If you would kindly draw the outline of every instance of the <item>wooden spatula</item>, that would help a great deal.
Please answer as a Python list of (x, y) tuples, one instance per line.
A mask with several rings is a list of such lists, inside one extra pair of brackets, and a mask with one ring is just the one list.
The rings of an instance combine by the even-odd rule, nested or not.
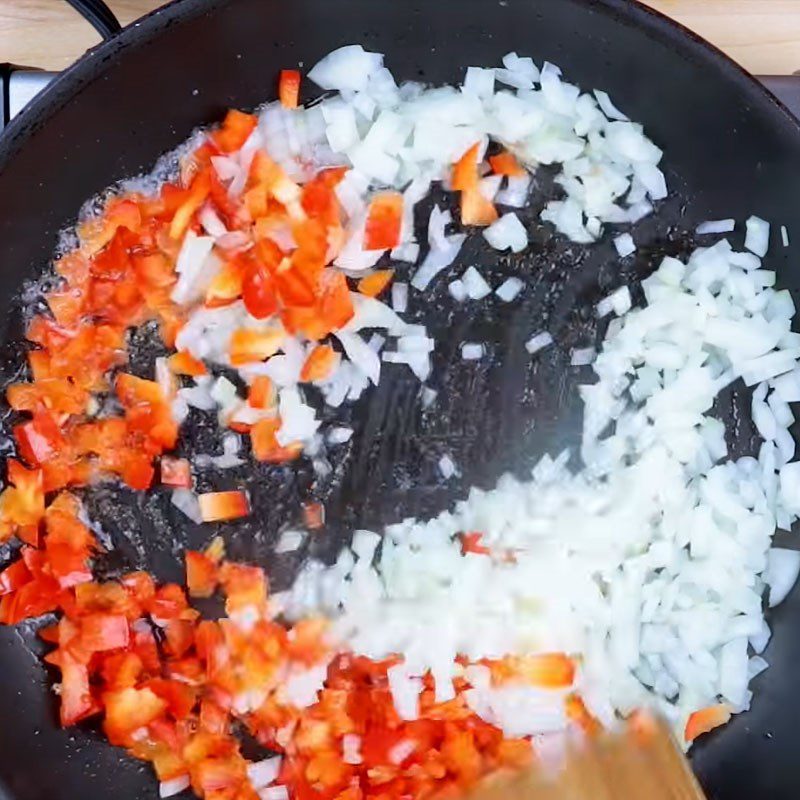
[(638, 714), (634, 721), (618, 732), (566, 744), (562, 764), (547, 766), (535, 765), (521, 772), (494, 775), (469, 795), (469, 800), (704, 800), (704, 796), (684, 756), (673, 739), (666, 725), (652, 717)]

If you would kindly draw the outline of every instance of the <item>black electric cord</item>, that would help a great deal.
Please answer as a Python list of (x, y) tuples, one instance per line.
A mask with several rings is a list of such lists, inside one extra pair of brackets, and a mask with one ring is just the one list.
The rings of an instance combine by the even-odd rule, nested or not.
[(105, 39), (109, 39), (121, 30), (121, 26), (113, 13), (102, 0), (67, 0), (67, 2), (85, 18), (100, 34)]

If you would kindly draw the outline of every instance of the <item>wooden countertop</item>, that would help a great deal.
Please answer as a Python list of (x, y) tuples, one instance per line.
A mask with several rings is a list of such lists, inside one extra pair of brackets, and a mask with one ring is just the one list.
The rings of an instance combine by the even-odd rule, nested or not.
[[(711, 41), (755, 74), (790, 74), (800, 70), (800, 0), (646, 0), (651, 6), (673, 17)], [(0, 0), (0, 61), (52, 70), (62, 70), (99, 39), (92, 28), (78, 17), (77, 13), (62, 0)], [(161, 5), (163, 0), (106, 0), (124, 25)]]

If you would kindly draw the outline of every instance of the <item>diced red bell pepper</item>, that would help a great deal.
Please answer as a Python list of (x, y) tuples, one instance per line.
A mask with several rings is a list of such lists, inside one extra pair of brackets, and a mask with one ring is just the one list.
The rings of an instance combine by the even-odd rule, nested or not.
[(330, 376), (342, 358), (330, 345), (318, 345), (308, 355), (301, 371), (300, 379), (304, 382), (311, 382), (324, 380)]
[(176, 719), (181, 720), (187, 718), (192, 711), (197, 701), (197, 692), (191, 687), (178, 681), (160, 678), (154, 678), (145, 683), (146, 687), (166, 703), (168, 712)]
[(210, 192), (211, 186), (211, 181), (208, 169), (197, 174), (190, 187), (185, 200), (176, 211), (170, 224), (169, 235), (174, 240), (180, 240), (184, 235), (189, 227), (192, 218), (204, 203)]
[(62, 598), (62, 591), (57, 582), (48, 576), (42, 575), (27, 583), (15, 592), (4, 596), (0, 622), (10, 625), (14, 625), (26, 619), (35, 618), (58, 609)]
[(493, 203), (487, 199), (483, 195), (478, 187), (473, 187), (462, 191), (461, 196), (461, 218), (462, 224), (467, 225), (486, 226), (494, 222), (498, 217), (498, 213)]
[(243, 280), (242, 291), (243, 302), (248, 312), (257, 319), (264, 319), (273, 315), (278, 311), (278, 300), (273, 279), (270, 273), (262, 266), (255, 264), (250, 267)]
[(101, 672), (104, 683), (107, 690), (117, 690), (134, 687), (137, 683), (143, 671), (144, 666), (142, 660), (136, 653), (130, 652), (111, 653), (105, 657), (102, 664)]
[(182, 658), (193, 645), (194, 633), (194, 629), (195, 625), (193, 620), (177, 618), (169, 620), (164, 629), (166, 639), (167, 649), (171, 657), (178, 658)]
[(310, 530), (315, 530), (323, 527), (325, 520), (325, 507), (320, 503), (305, 503), (303, 506), (303, 517), (305, 526)]
[(143, 491), (149, 488), (152, 484), (155, 473), (155, 470), (150, 460), (150, 458), (143, 454), (137, 454), (131, 453), (123, 464), (121, 476), (123, 480), (130, 488)]
[(152, 722), (164, 713), (168, 704), (147, 687), (140, 689), (129, 687), (123, 689), (104, 693), (102, 699), (105, 709), (104, 729), (109, 740), (112, 744), (124, 746), (129, 743), (131, 734)]
[(101, 711), (101, 706), (92, 696), (89, 683), (88, 668), (76, 660), (66, 652), (61, 652), (60, 657), (61, 682), (59, 714), (62, 727), (68, 727), (80, 721)]
[(116, 393), (123, 406), (129, 407), (141, 404), (158, 405), (166, 401), (161, 387), (157, 382), (140, 378), (126, 373), (122, 373), (117, 376), (116, 383)]
[(19, 590), (23, 586), (32, 580), (32, 575), (24, 561), (19, 560), (6, 567), (0, 574), (0, 595), (4, 595), (12, 593)]
[(527, 175), (526, 171), (519, 163), (512, 153), (503, 150), (502, 152), (488, 158), (493, 174), (511, 177), (521, 177)]
[(92, 652), (100, 652), (128, 647), (130, 639), (129, 634), (129, 624), (125, 615), (96, 613), (87, 615), (80, 619), (80, 637), (82, 646)]
[(280, 426), (280, 420), (276, 418), (267, 418), (256, 422), (250, 429), (251, 444), (254, 458), (259, 461), (271, 463), (281, 463), (293, 460), (299, 456), (302, 451), (302, 447), (299, 443), (282, 446), (277, 442), (276, 433)]
[(230, 341), (230, 358), (232, 366), (241, 366), (251, 363), (265, 360), (276, 353), (280, 348), (285, 338), (285, 332), (279, 327), (267, 327), (262, 329), (246, 328), (240, 328), (233, 332)]
[(289, 109), (297, 108), (299, 100), (299, 94), (301, 78), (299, 71), (295, 70), (287, 70), (285, 69), (280, 71), (279, 84), (279, 99), (282, 106)]
[(701, 709), (691, 714), (686, 722), (684, 737), (687, 742), (691, 742), (700, 736), (711, 731), (715, 728), (725, 724), (730, 720), (731, 714), (730, 707), (725, 704), (718, 704)]
[(393, 270), (388, 269), (386, 270), (378, 270), (363, 278), (358, 283), (358, 290), (360, 293), (370, 297), (377, 297), (384, 291), (391, 281), (394, 274)]
[(257, 125), (257, 117), (231, 108), (227, 114), (219, 130), (215, 131), (212, 137), (216, 145), (222, 152), (227, 153), (240, 149)]
[(368, 251), (390, 249), (395, 247), (400, 243), (403, 209), (403, 195), (396, 192), (385, 192), (377, 195), (373, 198), (369, 206), (365, 229), (364, 249)]
[(195, 358), (188, 351), (180, 351), (169, 357), (168, 362), (171, 371), (177, 375), (184, 375), (194, 377), (207, 374), (207, 368), (203, 362)]
[(266, 576), (262, 568), (228, 562), (220, 568), (220, 580), (227, 599), (226, 608), (229, 614), (232, 610), (244, 607), (251, 606), (263, 609), (266, 605), (268, 585)]
[(482, 555), (491, 555), (490, 549), (481, 544), (483, 534), (479, 532), (467, 532), (458, 535), (461, 541), (461, 550), (462, 554), (472, 553)]
[(32, 465), (39, 465), (53, 458), (64, 444), (64, 438), (58, 425), (49, 412), (40, 410), (34, 412), (32, 420), (14, 427), (14, 435), (21, 455)]
[(212, 280), (206, 292), (205, 305), (209, 307), (218, 307), (228, 305), (241, 296), (244, 288), (244, 268), (240, 261), (234, 261), (227, 262)]
[(198, 496), (202, 518), (204, 522), (226, 521), (246, 516), (250, 513), (249, 501), (246, 493), (242, 491), (227, 491), (202, 494)]
[(161, 627), (165, 627), (169, 620), (180, 618), (191, 618), (197, 614), (192, 611), (182, 587), (173, 583), (162, 585), (157, 589), (154, 597), (148, 605), (148, 610), (154, 622)]
[(162, 456), (160, 460), (160, 469), (161, 483), (166, 486), (188, 489), (192, 487), (192, 478), (190, 465), (188, 460), (166, 456)]
[(218, 583), (218, 566), (207, 554), (195, 551), (185, 551), (187, 586), (190, 597), (210, 597), (214, 592)]
[(354, 314), (354, 310), (349, 288), (345, 276), (340, 272), (326, 268), (320, 277), (319, 286), (320, 290), (319, 313), (328, 331), (336, 331), (348, 323)]
[(120, 582), (126, 593), (134, 602), (137, 608), (136, 614), (139, 615), (141, 609), (151, 602), (155, 595), (156, 590), (155, 583), (151, 575), (145, 572), (130, 572), (123, 576)]
[(60, 588), (67, 589), (92, 580), (92, 574), (88, 560), (89, 552), (85, 549), (75, 549), (66, 544), (59, 543), (51, 544), (47, 542), (46, 549), (48, 562), (52, 576), (57, 580)]
[(248, 402), (251, 407), (259, 409), (266, 409), (275, 406), (276, 394), (274, 384), (267, 376), (256, 376), (249, 388), (248, 398)]

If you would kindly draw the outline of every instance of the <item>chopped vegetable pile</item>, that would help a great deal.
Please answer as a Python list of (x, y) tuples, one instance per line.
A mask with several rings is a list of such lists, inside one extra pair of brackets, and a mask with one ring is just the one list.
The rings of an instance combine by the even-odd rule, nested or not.
[[(245, 436), (255, 461), (285, 464), (308, 456), (320, 476), (332, 471), (326, 450), (349, 442), (352, 428), (322, 422), (306, 391), (312, 384), (332, 409), (360, 397), (388, 363), (428, 381), (436, 344), (425, 328), (401, 316), (457, 258), (468, 235), (478, 235), (496, 251), (528, 249), (528, 230), (514, 209), (526, 207), (537, 167), (555, 164), (563, 198), (546, 203), (540, 219), (579, 244), (593, 244), (606, 226), (639, 221), (667, 194), (658, 148), (599, 91), (590, 96), (562, 80), (559, 68), (508, 53), (499, 69), (469, 68), (461, 89), (395, 83), (381, 56), (349, 45), (325, 57), (308, 75), (320, 88), (336, 92), (317, 105), (300, 106), (301, 74), (289, 68), (279, 75), (278, 100), (254, 114), (233, 110), (181, 158), (179, 174), (151, 191), (120, 191), (77, 227), (79, 245), (56, 260), (57, 286), (45, 294), (47, 310), (29, 319), (28, 380), (7, 387), (7, 403), (18, 414), (0, 507), (0, 541), (15, 540), (13, 559), (0, 573), (0, 622), (9, 625), (46, 615), (38, 636), (54, 646), (44, 659), (57, 670), (60, 724), (97, 720), (110, 742), (153, 766), (164, 798), (189, 788), (206, 800), (354, 800), (453, 796), (497, 768), (524, 766), (549, 739), (573, 730), (589, 736), (639, 705), (658, 704), (689, 742), (748, 706), (747, 680), (767, 665), (758, 655), (770, 636), (759, 605), (764, 582), (785, 597), (800, 566), (769, 546), (775, 523), (786, 526), (800, 513), (800, 487), (788, 403), (800, 400), (797, 335), (789, 331), (795, 306), (762, 265), (770, 228), (756, 217), (748, 221), (747, 254), (722, 242), (682, 262), (667, 258), (645, 288), (647, 308), (634, 310), (629, 287), (622, 286), (598, 305), (597, 316), (616, 315), (603, 349), (574, 348), (572, 366), (593, 366), (599, 382), (581, 389), (586, 409), (581, 473), (545, 457), (528, 486), (509, 482), (426, 524), (410, 520), (379, 535), (359, 530), (333, 566), (309, 562), (289, 592), (271, 596), (264, 569), (228, 561), (213, 524), (248, 517), (251, 500), (243, 489), (195, 492), (199, 463), (173, 453), (189, 409), (214, 414), (227, 432), (222, 455), (204, 457), (219, 470), (247, 463), (237, 437)], [(209, 525), (209, 547), (185, 553), (186, 590), (137, 571), (103, 583), (92, 572), (102, 548), (78, 495), (83, 488), (118, 482), (143, 493), (160, 484), (187, 518)], [(718, 391), (739, 376), (756, 387), (752, 415), (765, 443), (757, 459), (727, 461), (723, 425), (707, 415)], [(513, 302), (527, 287), (519, 276), (493, 287), (473, 265), (447, 283), (453, 302)], [(168, 352), (145, 378), (132, 373), (129, 332), (155, 325)], [(424, 242), (418, 242), (413, 212), (437, 181), (457, 199), (459, 231), (450, 212), (433, 206)], [(204, 620), (191, 600), (224, 596), (225, 616)], [(240, 736), (245, 729), (271, 755), (254, 762), (242, 756)], [(302, 506), (306, 530), (322, 528), (326, 509), (311, 501)], [(531, 357), (556, 343), (551, 333), (534, 328), (526, 347)], [(478, 362), (488, 354), (484, 342), (461, 342), (461, 360)], [(634, 237), (625, 232), (613, 239), (620, 259), (636, 253)], [(297, 550), (305, 533), (286, 530), (274, 551)], [(444, 481), (460, 473), (451, 456), (442, 454), (437, 466)], [(704, 604), (700, 627), (679, 616), (694, 604)], [(652, 486), (655, 473), (673, 490), (670, 503)], [(727, 222), (701, 225), (701, 235), (730, 231)], [(432, 407), (438, 393), (424, 384), (420, 405)]]

